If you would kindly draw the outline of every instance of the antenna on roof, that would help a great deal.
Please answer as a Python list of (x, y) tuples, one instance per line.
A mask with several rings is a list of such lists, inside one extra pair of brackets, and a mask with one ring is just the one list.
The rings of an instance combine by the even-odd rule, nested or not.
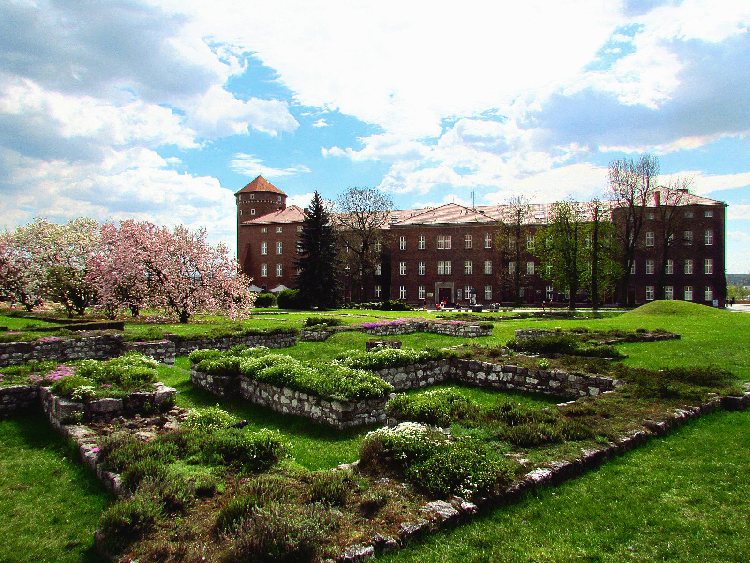
[(476, 211), (475, 206), (475, 192), (473, 191), (471, 192), (472, 202), (472, 210)]

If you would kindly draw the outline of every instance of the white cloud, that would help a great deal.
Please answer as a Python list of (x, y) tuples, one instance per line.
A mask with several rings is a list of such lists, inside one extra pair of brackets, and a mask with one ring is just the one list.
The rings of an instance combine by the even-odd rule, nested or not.
[(726, 269), (727, 273), (750, 273), (750, 235), (745, 231), (728, 231), (727, 236)]
[[(694, 193), (702, 195), (709, 194), (716, 191), (732, 189), (750, 186), (750, 172), (733, 174), (717, 175), (705, 174), (700, 171), (686, 171), (676, 174), (664, 175), (660, 176), (660, 181), (664, 183), (678, 176), (685, 178), (693, 178), (691, 189)], [(742, 207), (740, 206), (730, 206), (730, 210), (733, 207)]]
[(318, 128), (331, 126), (330, 125), (324, 118), (320, 118), (312, 124), (312, 127)]
[(301, 165), (285, 168), (274, 168), (266, 165), (258, 157), (248, 154), (238, 153), (234, 155), (230, 165), (231, 169), (236, 173), (254, 177), (258, 175), (262, 175), (267, 178), (275, 178), (298, 175), (311, 172), (307, 166)]
[[(738, 204), (736, 205), (729, 205), (727, 208), (727, 220), (750, 220), (750, 205), (742, 204)], [(746, 233), (735, 232), (730, 234), (736, 238), (742, 235), (750, 242), (750, 236)], [(748, 247), (750, 250), (750, 245)]]
[(314, 196), (314, 193), (311, 192), (303, 194), (297, 194), (287, 197), (287, 206), (295, 205), (303, 209), (309, 207), (312, 200)]

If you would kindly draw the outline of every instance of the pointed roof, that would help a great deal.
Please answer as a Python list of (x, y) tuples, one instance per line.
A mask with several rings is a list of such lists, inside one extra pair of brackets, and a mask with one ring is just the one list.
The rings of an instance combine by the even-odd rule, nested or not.
[(261, 175), (260, 175), (240, 190), (234, 194), (236, 196), (241, 193), (256, 192), (270, 192), (280, 194), (286, 196), (286, 194), (269, 182)]
[(294, 205), (285, 208), (285, 209), (263, 215), (254, 219), (249, 220), (242, 223), (244, 225), (273, 224), (300, 223), (304, 221), (304, 211), (299, 207)]

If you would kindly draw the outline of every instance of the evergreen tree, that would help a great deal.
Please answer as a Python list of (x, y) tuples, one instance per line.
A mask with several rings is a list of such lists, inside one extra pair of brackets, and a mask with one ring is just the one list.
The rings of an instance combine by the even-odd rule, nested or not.
[(336, 233), (330, 220), (330, 216), (319, 193), (316, 191), (309, 207), (305, 212), (302, 231), (298, 244), (299, 258), (295, 261), (295, 265), (298, 269), (296, 280), (302, 302), (308, 307), (331, 308), (336, 307), (340, 300), (339, 263), (337, 252)]

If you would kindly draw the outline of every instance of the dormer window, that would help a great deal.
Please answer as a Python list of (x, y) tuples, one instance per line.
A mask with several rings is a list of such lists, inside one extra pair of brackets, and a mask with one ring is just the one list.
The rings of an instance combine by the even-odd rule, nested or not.
[(250, 194), (250, 198), (248, 199), (253, 200), (255, 199), (255, 195), (256, 194), (252, 193)]
[(277, 196), (277, 201), (280, 203), (282, 201), (282, 197), (281, 196)]

